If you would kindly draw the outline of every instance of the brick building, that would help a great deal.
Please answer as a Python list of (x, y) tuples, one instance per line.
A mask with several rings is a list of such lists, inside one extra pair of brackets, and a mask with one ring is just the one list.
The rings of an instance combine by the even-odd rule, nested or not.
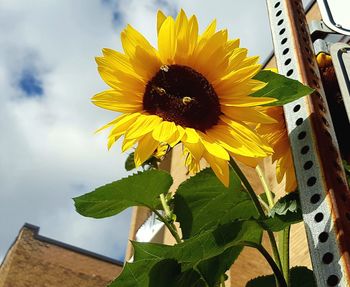
[(63, 287), (104, 287), (121, 272), (123, 263), (113, 259), (54, 240), (43, 236), (39, 234), (39, 227), (29, 224), (25, 224), (21, 229), (17, 237), (7, 253), (0, 267), (0, 287)]

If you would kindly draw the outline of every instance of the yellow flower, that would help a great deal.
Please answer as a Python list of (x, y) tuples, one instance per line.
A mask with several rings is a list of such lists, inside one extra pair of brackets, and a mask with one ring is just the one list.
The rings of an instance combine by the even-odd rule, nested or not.
[(286, 192), (291, 192), (296, 190), (297, 184), (289, 140), (285, 122), (283, 108), (281, 107), (270, 107), (264, 109), (268, 115), (274, 118), (277, 122), (273, 124), (263, 124), (259, 125), (257, 129), (258, 133), (270, 143), (274, 150), (274, 153), (272, 157), (272, 161), (276, 163), (276, 172), (277, 182), (280, 183), (285, 176), (286, 180), (285, 185)]
[(100, 75), (111, 88), (94, 96), (92, 100), (95, 105), (123, 114), (102, 128), (110, 127), (108, 147), (112, 146), (114, 142), (124, 135), (122, 150), (125, 151), (137, 144), (135, 152), (135, 165), (139, 166), (152, 155), (159, 145), (165, 143), (172, 147), (181, 141), (190, 155), (189, 165), (196, 168), (203, 157), (208, 162), (220, 180), (227, 186), (229, 182), (228, 163), (230, 156), (240, 156), (246, 158), (263, 158), (272, 153), (271, 147), (251, 128), (245, 123), (271, 123), (275, 121), (263, 112), (259, 111), (257, 106), (276, 101), (272, 98), (262, 97), (250, 97), (249, 95), (265, 86), (265, 83), (252, 79), (261, 69), (261, 65), (257, 64), (258, 57), (247, 57), (247, 49), (239, 48), (239, 39), (229, 40), (227, 30), (216, 31), (216, 20), (212, 22), (202, 34), (198, 34), (198, 23), (195, 16), (188, 18), (182, 9), (176, 18), (166, 17), (160, 10), (157, 15), (158, 49), (154, 48), (141, 34), (129, 25), (125, 29), (121, 34), (121, 38), (124, 54), (108, 49), (103, 49), (103, 56), (96, 58)]

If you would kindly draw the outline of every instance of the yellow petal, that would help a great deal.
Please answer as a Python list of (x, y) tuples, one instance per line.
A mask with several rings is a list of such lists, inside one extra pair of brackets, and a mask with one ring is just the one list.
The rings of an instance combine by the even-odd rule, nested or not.
[(160, 58), (163, 64), (173, 64), (175, 54), (176, 50), (176, 38), (175, 23), (173, 18), (169, 16), (163, 23), (160, 29), (158, 39), (158, 47)]
[(248, 122), (259, 123), (263, 123), (268, 124), (277, 123), (277, 121), (273, 118), (262, 112), (253, 107), (238, 107), (221, 105), (221, 110), (225, 115), (234, 120)]
[(160, 60), (157, 55), (146, 50), (139, 46), (135, 48), (135, 57), (130, 59), (130, 61), (137, 74), (143, 78), (145, 82), (148, 82), (159, 70), (162, 64), (161, 64)]
[(184, 142), (183, 144), (185, 148), (189, 151), (194, 159), (199, 162), (203, 155), (205, 149), (204, 148), (203, 144), (200, 142), (199, 142), (195, 144), (187, 142)]
[(239, 83), (252, 78), (253, 77), (261, 70), (261, 65), (257, 64), (259, 65), (254, 65), (242, 68), (238, 70), (234, 70), (230, 73), (215, 83), (214, 84), (221, 88), (226, 88), (232, 86), (233, 83)]
[(187, 17), (184, 11), (183, 12), (182, 8), (176, 19), (175, 24), (175, 30), (177, 41), (176, 46), (175, 61), (177, 64), (182, 63), (187, 60), (189, 50), (188, 21)]
[(197, 48), (194, 52), (194, 55), (193, 55), (195, 63), (199, 62), (199, 66), (203, 66), (204, 62), (208, 64), (207, 60), (210, 56), (214, 54), (216, 50), (226, 43), (227, 39), (227, 30), (222, 30), (217, 32), (205, 41), (205, 42), (202, 46)]
[(166, 18), (167, 18), (164, 13), (160, 10), (158, 10), (157, 15), (157, 32), (159, 35), (159, 31)]
[(247, 80), (242, 82), (237, 84), (238, 83), (231, 83), (230, 85), (222, 86), (217, 85), (213, 84), (214, 87), (220, 98), (221, 99), (225, 99), (225, 98), (229, 99), (233, 97), (239, 98), (240, 97), (249, 95), (263, 88), (267, 85), (267, 83), (253, 79), (249, 79)]
[(204, 31), (200, 37), (201, 41), (203, 39), (206, 39), (210, 37), (215, 33), (216, 29), (217, 22), (215, 18), (208, 26), (205, 31)]
[(103, 130), (112, 126), (113, 126), (113, 129), (117, 128), (121, 128), (121, 129), (125, 126), (131, 125), (130, 124), (130, 123), (135, 121), (138, 116), (140, 116), (140, 113), (134, 113), (130, 114), (125, 114), (120, 116), (115, 119), (97, 130), (96, 133), (97, 133)]
[(122, 136), (130, 125), (131, 124), (135, 122), (136, 120), (140, 115), (140, 113), (133, 113), (131, 114), (126, 114), (119, 117), (105, 126), (100, 129), (101, 130), (109, 126), (113, 126), (113, 127), (110, 132), (108, 138), (108, 149), (110, 149), (113, 144)]
[(197, 19), (195, 15), (194, 15), (189, 19), (188, 30), (189, 28), (188, 36), (189, 46), (188, 55), (191, 56), (197, 44), (198, 38), (198, 23)]
[(262, 161), (264, 157), (247, 157), (236, 154), (231, 154), (231, 156), (235, 158), (237, 161), (241, 162), (246, 165), (250, 167), (254, 168)]
[(111, 49), (104, 48), (102, 51), (104, 56), (102, 57), (97, 57), (95, 58), (98, 65), (102, 67), (110, 69), (117, 72), (120, 71), (131, 75), (135, 77), (139, 77), (139, 76), (134, 70), (127, 56)]
[(276, 98), (262, 97), (257, 97), (243, 96), (240, 98), (235, 97), (233, 98), (228, 100), (223, 98), (220, 102), (221, 105), (231, 107), (229, 106), (236, 107), (250, 107), (263, 105), (275, 102), (278, 100)]
[(250, 149), (252, 153), (252, 157), (262, 156), (266, 156), (273, 153), (273, 149), (271, 147), (267, 142), (267, 141), (258, 136), (256, 132), (246, 125), (237, 121), (234, 121), (224, 116), (220, 116), (222, 120), (229, 125), (232, 130), (231, 134), (246, 147)]
[(167, 141), (170, 146), (173, 147), (182, 140), (183, 137), (185, 133), (185, 129), (178, 125), (177, 127), (177, 131), (174, 133), (173, 134)]
[(153, 154), (157, 147), (159, 143), (153, 138), (151, 133), (148, 133), (140, 139), (137, 147), (135, 151), (134, 156), (135, 166), (138, 167), (143, 163)]
[(246, 57), (248, 52), (248, 50), (244, 48), (237, 48), (232, 54), (230, 58), (230, 62), (228, 70), (233, 71), (231, 70), (236, 70), (242, 62)]
[(229, 155), (225, 149), (221, 146), (212, 138), (201, 132), (199, 132), (200, 137), (204, 147), (208, 152), (209, 153), (214, 156), (225, 160), (229, 160)]
[(141, 47), (142, 48), (151, 54), (156, 54), (155, 50), (143, 35), (141, 34), (131, 26), (127, 24), (127, 26), (121, 34), (122, 45), (124, 50), (124, 51), (129, 58), (134, 58), (135, 56), (135, 51), (137, 47)]
[(228, 151), (233, 153), (236, 154), (247, 156), (252, 156), (252, 152), (251, 149), (247, 148), (241, 141), (237, 140), (234, 134), (232, 134), (232, 131), (229, 126), (225, 125), (218, 125), (213, 128), (207, 131), (207, 134), (213, 138), (215, 138), (220, 145)]
[(127, 94), (129, 95), (124, 94), (119, 91), (115, 90), (108, 90), (95, 95), (92, 98), (92, 103), (98, 106), (106, 109), (124, 113), (131, 113), (141, 111), (143, 110), (142, 98), (140, 95), (134, 94)]
[(192, 128), (185, 128), (186, 137), (185, 141), (189, 143), (197, 143), (199, 140), (199, 136), (196, 130)]
[(237, 69), (241, 69), (241, 68), (253, 65), (258, 64), (259, 60), (259, 56), (255, 56), (251, 57), (248, 57), (242, 61), (240, 65), (235, 68)]
[(163, 121), (154, 128), (152, 134), (153, 138), (159, 142), (165, 142), (176, 133), (177, 133), (177, 128), (174, 122)]
[(214, 172), (215, 174), (223, 184), (227, 187), (229, 186), (229, 169), (227, 160), (224, 160), (220, 158), (218, 158), (207, 152), (205, 152), (204, 155), (205, 160), (207, 161)]
[(117, 90), (126, 90), (143, 93), (144, 92), (144, 88), (145, 86), (143, 81), (129, 74), (120, 71), (117, 73), (114, 71), (108, 68), (99, 66), (98, 69), (102, 79), (111, 87)]
[(161, 118), (155, 115), (142, 115), (138, 117), (138, 118), (128, 129), (126, 132), (125, 137), (129, 139), (135, 139), (139, 138), (144, 135), (151, 132), (154, 129), (162, 122)]
[(226, 44), (227, 49), (229, 50), (233, 50), (239, 47), (240, 43), (240, 39), (237, 38), (237, 39), (228, 40)]
[(186, 149), (185, 149), (183, 153), (185, 157), (185, 165), (190, 173), (193, 174), (194, 174), (200, 171), (200, 162), (195, 159), (190, 152)]
[(129, 149), (136, 144), (137, 140), (138, 139), (132, 139), (124, 138), (122, 145), (122, 152), (124, 152)]

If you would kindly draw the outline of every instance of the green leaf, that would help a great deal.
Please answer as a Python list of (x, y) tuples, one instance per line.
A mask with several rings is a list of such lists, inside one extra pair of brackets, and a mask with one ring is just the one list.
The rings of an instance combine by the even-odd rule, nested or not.
[(301, 212), (297, 212), (293, 213), (289, 212), (285, 215), (275, 215), (275, 217), (266, 219), (267, 220), (261, 221), (261, 223), (262, 227), (266, 230), (273, 231), (271, 232), (276, 232), (280, 231), (293, 224), (299, 223), (303, 220)]
[(248, 194), (244, 192), (239, 179), (235, 173), (231, 171), (230, 176), (230, 185), (228, 189), (220, 182), (211, 169), (208, 168), (198, 173), (180, 185), (174, 197), (174, 212), (181, 227), (183, 238), (188, 238), (203, 231), (237, 219), (247, 219), (253, 217), (258, 217), (257, 211), (253, 205)]
[(75, 205), (77, 212), (84, 216), (98, 218), (102, 218), (112, 216), (117, 214), (129, 207), (136, 206), (144, 206), (154, 210), (160, 205), (159, 195), (163, 193), (167, 193), (173, 182), (172, 177), (167, 172), (158, 170), (148, 170), (150, 171), (141, 172), (98, 188), (94, 191), (78, 197), (74, 198)]
[(285, 215), (289, 212), (297, 212), (301, 209), (299, 196), (299, 192), (291, 192), (278, 200), (273, 207), (270, 212), (271, 216), (273, 216), (276, 214), (281, 215)]
[(303, 221), (302, 214), (298, 192), (294, 192), (286, 195), (278, 200), (270, 212), (270, 217), (264, 220), (260, 221), (264, 229), (274, 232), (280, 231), (291, 225)]
[(215, 286), (220, 280), (222, 275), (228, 270), (238, 257), (242, 250), (243, 250), (243, 246), (235, 246), (225, 250), (222, 254), (217, 256), (213, 257), (198, 264), (197, 268), (209, 286)]
[(274, 275), (266, 275), (264, 276), (260, 276), (251, 280), (247, 282), (246, 287), (276, 287), (276, 283), (275, 280)]
[(265, 87), (254, 93), (249, 96), (256, 97), (269, 97), (278, 99), (278, 101), (271, 103), (267, 104), (267, 106), (280, 106), (296, 100), (313, 92), (313, 90), (309, 87), (304, 85), (298, 81), (291, 79), (277, 73), (270, 71), (266, 70), (262, 70), (253, 78), (263, 82), (269, 83)]
[[(291, 268), (290, 273), (291, 287), (317, 287), (313, 272), (306, 267), (298, 266), (296, 267)], [(249, 281), (246, 285), (246, 287), (276, 287), (276, 283), (273, 275), (268, 275), (264, 276), (258, 277)]]
[(317, 287), (316, 281), (315, 278), (313, 271), (303, 266), (297, 266), (292, 268), (291, 269), (291, 275), (290, 273), (291, 281), (291, 287)]
[[(262, 235), (262, 228), (254, 221), (240, 221), (229, 223), (212, 230), (209, 230), (179, 244), (173, 246), (151, 243), (147, 243), (133, 242), (134, 250), (134, 262), (126, 264), (121, 274), (110, 285), (110, 287), (151, 287), (174, 286), (178, 287), (193, 286), (202, 287), (206, 286), (213, 287), (212, 283), (214, 280), (212, 275), (206, 272), (212, 272), (216, 274), (220, 271), (225, 270), (230, 263), (226, 261), (227, 266), (220, 265), (219, 270), (212, 270), (205, 268), (205, 264), (211, 263), (212, 268), (216, 267), (212, 264), (221, 256), (231, 255), (236, 256), (240, 249), (233, 250), (232, 247), (241, 247), (248, 244), (260, 244)], [(160, 276), (159, 271), (164, 269), (164, 274)], [(205, 282), (206, 278), (211, 283)]]
[(134, 160), (134, 152), (133, 152), (129, 154), (125, 162), (125, 167), (126, 171), (130, 171), (136, 168)]

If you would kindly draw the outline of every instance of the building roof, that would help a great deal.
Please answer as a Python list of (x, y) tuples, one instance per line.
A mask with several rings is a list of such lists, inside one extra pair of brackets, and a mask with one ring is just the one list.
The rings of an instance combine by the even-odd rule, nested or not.
[(80, 286), (89, 287), (104, 287), (111, 281), (121, 273), (123, 263), (117, 260), (83, 249), (49, 238), (39, 234), (40, 227), (26, 223), (21, 229), (17, 237), (12, 245), (9, 249), (0, 267), (0, 287), (48, 286), (49, 287), (63, 286), (68, 287), (76, 287)]

